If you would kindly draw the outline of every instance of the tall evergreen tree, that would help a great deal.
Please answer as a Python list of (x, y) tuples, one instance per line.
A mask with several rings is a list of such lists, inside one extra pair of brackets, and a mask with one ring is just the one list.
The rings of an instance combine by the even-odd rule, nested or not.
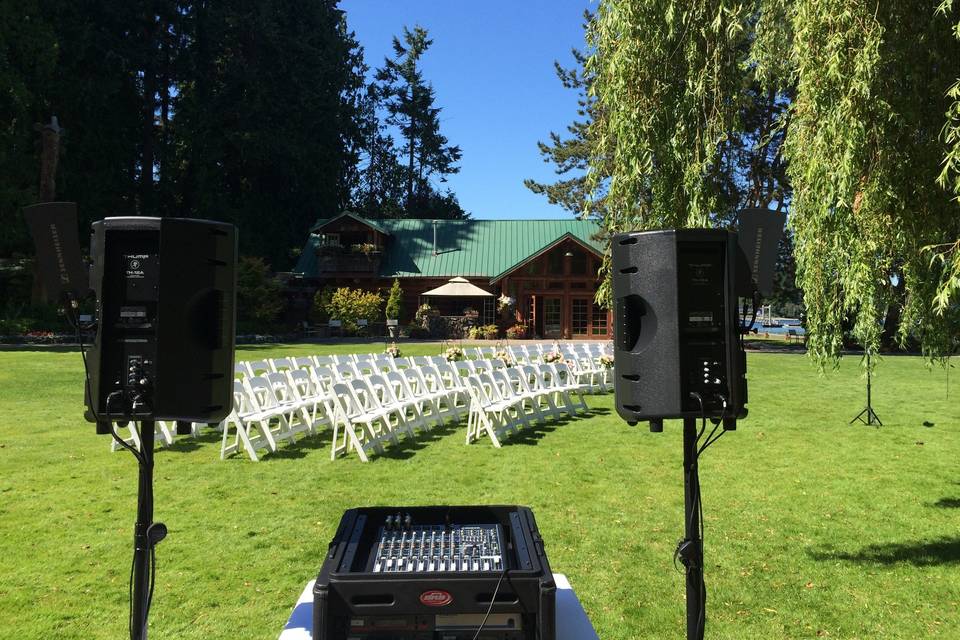
[(369, 217), (381, 217), (394, 218), (403, 216), (406, 190), (406, 171), (399, 158), (400, 153), (379, 117), (379, 113), (382, 102), (379, 89), (376, 84), (370, 83), (361, 105), (361, 121), (362, 140), (359, 178), (355, 186), (351, 208)]
[(21, 2), (0, 4), (0, 88), (0, 159), (0, 239), (0, 257), (28, 251), (30, 243), (20, 211), (21, 207), (36, 201), (38, 186), (39, 163), (34, 123), (47, 121), (50, 115), (42, 107), (43, 92), (53, 74), (56, 61), (56, 34), (38, 0), (25, 0)]
[(462, 156), (460, 147), (448, 144), (448, 140), (440, 131), (440, 108), (435, 106), (435, 93), (433, 87), (423, 79), (419, 66), (420, 59), (432, 44), (425, 29), (416, 25), (412, 31), (405, 27), (402, 41), (395, 36), (393, 40), (394, 58), (386, 58), (383, 67), (376, 72), (376, 83), (387, 114), (386, 123), (398, 128), (405, 142), (404, 159), (406, 178), (405, 208), (408, 215), (422, 215), (422, 208), (438, 198), (433, 192), (430, 179), (435, 176), (442, 182), (446, 182), (446, 176), (460, 171), (457, 163)]
[(240, 226), (241, 250), (266, 257), (275, 269), (288, 267), (291, 250), (300, 245), (316, 215), (341, 211), (349, 201), (361, 134), (357, 118), (363, 84), (361, 51), (334, 0), (324, 0), (303, 4), (277, 0), (249, 0), (227, 4), (197, 1), (187, 19), (190, 39), (187, 55), (187, 77), (176, 101), (176, 127), (180, 168), (180, 209), (203, 216), (232, 220)]

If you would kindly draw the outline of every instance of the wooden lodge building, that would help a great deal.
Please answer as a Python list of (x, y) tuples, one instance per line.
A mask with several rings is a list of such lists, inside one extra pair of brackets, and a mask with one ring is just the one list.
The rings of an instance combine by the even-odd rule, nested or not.
[[(501, 324), (526, 323), (529, 337), (544, 338), (607, 339), (611, 326), (611, 314), (594, 302), (603, 247), (594, 237), (600, 229), (595, 222), (583, 220), (470, 220), (370, 219), (346, 211), (337, 217), (317, 220), (293, 273), (309, 291), (328, 286), (388, 290), (396, 277), (403, 290), (403, 314), (399, 324), (408, 325), (421, 302), (428, 302), (445, 316), (462, 316), (468, 307), (478, 313), (478, 324)], [(423, 297), (424, 293), (441, 286), (457, 276), (463, 278), (490, 295), (473, 299), (465, 298)], [(497, 300), (502, 294), (515, 299), (513, 310), (497, 311)]]

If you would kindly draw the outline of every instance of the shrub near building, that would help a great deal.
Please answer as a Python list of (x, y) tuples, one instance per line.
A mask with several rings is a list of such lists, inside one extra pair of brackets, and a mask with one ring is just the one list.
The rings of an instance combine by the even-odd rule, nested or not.
[(326, 308), (329, 318), (340, 320), (343, 324), (344, 333), (355, 333), (357, 329), (357, 320), (364, 319), (371, 323), (377, 322), (381, 316), (381, 308), (383, 304), (383, 298), (379, 292), (371, 292), (359, 289), (337, 288), (332, 294)]

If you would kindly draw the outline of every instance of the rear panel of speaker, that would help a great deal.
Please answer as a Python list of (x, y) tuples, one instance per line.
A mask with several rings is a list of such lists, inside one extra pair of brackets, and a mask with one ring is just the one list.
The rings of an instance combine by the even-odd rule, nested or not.
[(745, 360), (740, 343), (735, 284), (738, 252), (735, 235), (722, 230), (686, 229), (619, 234), (612, 241), (612, 286), (615, 308), (615, 386), (617, 411), (628, 422), (702, 416), (731, 418), (744, 416), (746, 397)]
[(203, 422), (217, 421), (228, 415), (232, 401), (232, 379), (234, 350), (236, 235), (233, 225), (202, 220), (138, 217), (117, 217), (93, 223), (91, 283), (98, 299), (98, 333), (88, 358), (90, 378), (87, 419), (100, 421), (164, 419)]

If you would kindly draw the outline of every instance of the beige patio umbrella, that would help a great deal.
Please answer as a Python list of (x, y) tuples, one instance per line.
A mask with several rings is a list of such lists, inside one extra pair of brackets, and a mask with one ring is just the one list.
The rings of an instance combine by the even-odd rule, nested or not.
[(495, 295), (490, 293), (471, 283), (464, 278), (459, 276), (450, 279), (448, 282), (436, 288), (423, 293), (421, 297), (492, 297)]

